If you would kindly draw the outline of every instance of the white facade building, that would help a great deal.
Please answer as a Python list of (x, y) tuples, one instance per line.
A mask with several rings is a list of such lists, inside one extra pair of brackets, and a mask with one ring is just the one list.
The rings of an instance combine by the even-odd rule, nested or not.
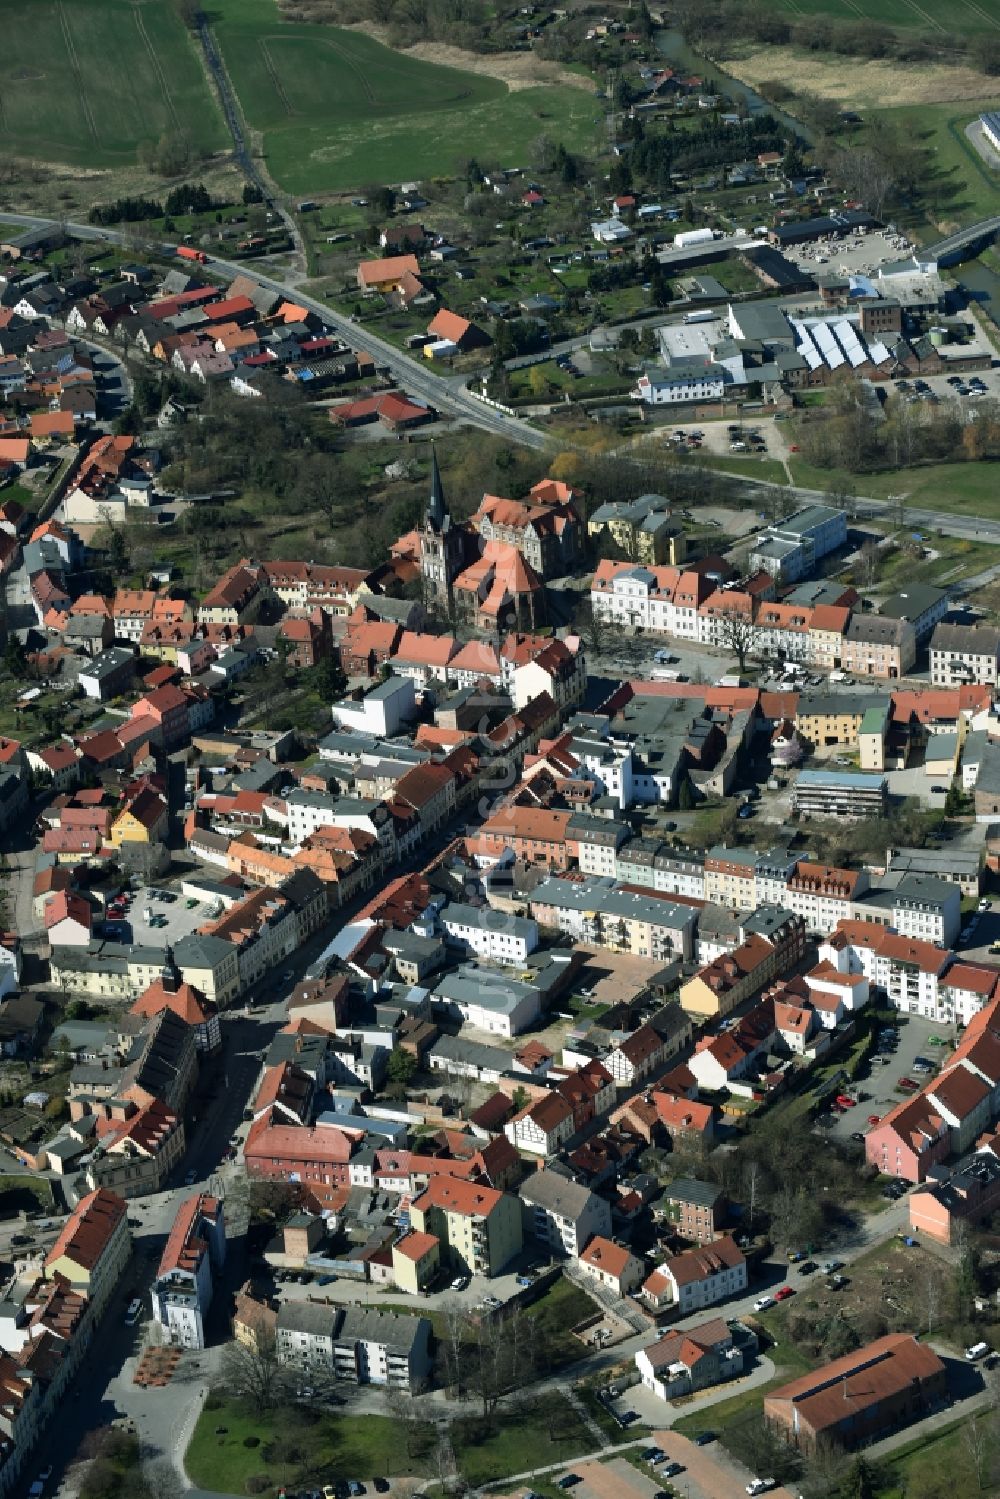
[(440, 926), (451, 941), (461, 945), (466, 952), (498, 963), (522, 966), (528, 956), (538, 945), (538, 926), (534, 920), (512, 916), (489, 907), (474, 907), (452, 901), (440, 913)]
[(183, 1202), (170, 1232), (151, 1292), (153, 1315), (169, 1344), (189, 1348), (205, 1348), (204, 1319), (212, 1299), (214, 1270), (220, 1270), (225, 1260), (226, 1242), (222, 1201), (199, 1193)]

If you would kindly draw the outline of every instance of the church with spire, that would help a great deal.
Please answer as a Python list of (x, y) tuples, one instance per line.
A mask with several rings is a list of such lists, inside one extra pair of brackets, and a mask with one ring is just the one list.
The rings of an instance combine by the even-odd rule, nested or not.
[(464, 527), (454, 525), (444, 493), (435, 449), (432, 445), (432, 461), (430, 494), (422, 528), (420, 532), (420, 570), (425, 603), (432, 612), (450, 616), (454, 607), (453, 584), (467, 561), (467, 534)]
[(466, 620), (482, 631), (531, 630), (546, 620), (545, 577), (563, 574), (575, 559), (582, 532), (577, 492), (555, 480), (541, 480), (522, 502), (485, 494), (478, 510), (467, 522), (455, 523), (444, 494), (436, 453), (432, 446), (430, 494), (421, 528), (405, 540), (419, 566), (424, 602), (429, 611), (450, 620)]

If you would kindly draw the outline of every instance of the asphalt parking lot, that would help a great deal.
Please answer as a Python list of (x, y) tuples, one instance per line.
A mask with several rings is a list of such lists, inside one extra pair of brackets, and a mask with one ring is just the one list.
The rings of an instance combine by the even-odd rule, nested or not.
[[(205, 902), (192, 903), (179, 892), (169, 892), (176, 897), (170, 901), (165, 900), (158, 894), (164, 887), (143, 887), (136, 891), (124, 921), (126, 935), (124, 940), (136, 945), (154, 948), (163, 948), (190, 934), (211, 918), (211, 907)], [(147, 909), (151, 918), (163, 918), (163, 924), (153, 924), (144, 916)]]
[(1000, 943), (1000, 903), (994, 902), (990, 909), (964, 917), (961, 932), (954, 945), (956, 950), (960, 950), (963, 956), (972, 960), (989, 962), (995, 966), (997, 955), (989, 950), (994, 943)]
[[(847, 1141), (853, 1133), (867, 1134), (869, 1116), (876, 1114), (883, 1116), (908, 1096), (895, 1086), (901, 1076), (909, 1076), (921, 1086), (931, 1075), (912, 1071), (915, 1059), (920, 1056), (939, 1066), (950, 1053), (953, 1042), (953, 1032), (950, 1026), (938, 1025), (920, 1017), (897, 1015), (898, 1044), (886, 1065), (881, 1065), (873, 1060), (854, 1085), (860, 1096), (856, 1106), (839, 1115), (835, 1111), (829, 1116), (834, 1122), (824, 1131), (827, 1135), (842, 1142)], [(937, 1045), (930, 1040), (932, 1036), (947, 1042), (945, 1046)]]

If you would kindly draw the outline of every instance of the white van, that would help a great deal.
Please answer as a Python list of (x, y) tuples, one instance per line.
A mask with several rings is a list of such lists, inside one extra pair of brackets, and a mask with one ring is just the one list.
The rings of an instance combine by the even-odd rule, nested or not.
[(984, 1341), (981, 1341), (965, 1349), (965, 1359), (970, 1362), (978, 1361), (990, 1352), (990, 1345)]

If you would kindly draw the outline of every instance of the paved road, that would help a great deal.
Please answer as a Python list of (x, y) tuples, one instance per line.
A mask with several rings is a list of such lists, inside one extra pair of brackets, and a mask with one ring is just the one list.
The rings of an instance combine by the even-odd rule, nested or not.
[(257, 167), (247, 143), (241, 110), (224, 66), (209, 22), (202, 13), (198, 25), (198, 33), (207, 69), (218, 93), (223, 115), (233, 143), (234, 160), (250, 184), (259, 190), (267, 202), (273, 205), (288, 229), (298, 253), (304, 258), (304, 249), (297, 223), (291, 213), (279, 202), (275, 201), (274, 192)]
[[(511, 417), (473, 397), (460, 377), (439, 377), (429, 370), (426, 360), (414, 360), (368, 328), (334, 311), (325, 304), (303, 293), (293, 282), (283, 281), (263, 273), (256, 267), (210, 255), (206, 268), (219, 270), (229, 277), (250, 274), (262, 285), (294, 300), (337, 331), (354, 348), (368, 353), (417, 399), (443, 412), (525, 447), (541, 450), (549, 448), (549, 436), (516, 417)], [(91, 225), (65, 223), (66, 230), (80, 239), (121, 243), (124, 237), (121, 231), (98, 229)], [(21, 215), (3, 210), (4, 220), (29, 228), (49, 226), (57, 221), (36, 216)], [(161, 245), (157, 249), (169, 253), (173, 246)]]
[[(1000, 544), (1000, 521), (972, 515), (968, 516), (924, 509), (905, 504), (905, 529), (941, 533), (963, 539), (983, 541)], [(892, 514), (896, 507), (895, 502), (877, 497), (858, 494), (853, 502), (853, 517), (858, 520)], [(829, 496), (826, 491), (792, 485), (782, 487), (783, 491), (793, 496), (802, 504), (829, 503)], [(710, 462), (705, 468), (751, 488), (773, 489), (773, 485), (750, 475), (734, 475), (730, 472), (712, 469)], [(906, 484), (906, 473), (899, 473), (901, 493)]]

